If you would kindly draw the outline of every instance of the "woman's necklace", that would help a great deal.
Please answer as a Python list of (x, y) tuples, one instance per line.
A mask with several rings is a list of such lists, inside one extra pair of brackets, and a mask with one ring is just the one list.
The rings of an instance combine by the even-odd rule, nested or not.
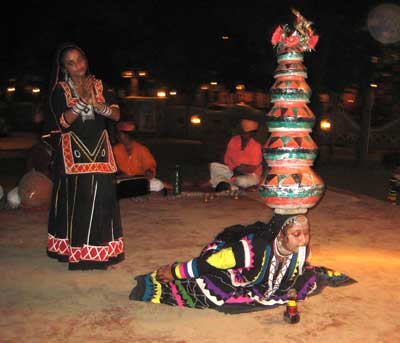
[(271, 298), (269, 297), (275, 293), (275, 292), (279, 287), (284, 275), (285, 275), (291, 260), (291, 258), (287, 258), (280, 264), (275, 254), (274, 254), (272, 258), (268, 277), (268, 289), (265, 293), (264, 295), (267, 299)]
[(282, 260), (283, 259), (287, 259), (292, 253), (288, 250), (284, 248), (281, 242), (281, 241), (276, 238), (274, 242), (274, 251), (277, 257)]
[[(291, 261), (292, 255), (294, 254), (290, 253), (286, 255), (279, 251), (278, 246), (280, 243), (276, 237), (273, 243), (273, 247), (274, 253), (271, 261), (270, 268), (268, 276), (268, 290), (263, 294), (267, 299), (274, 294), (279, 287)], [(282, 249), (286, 251), (282, 246)]]
[(75, 98), (79, 98), (81, 96), (82, 92), (82, 85), (74, 82), (72, 79), (73, 78), (69, 78), (67, 82), (72, 90), (73, 95)]

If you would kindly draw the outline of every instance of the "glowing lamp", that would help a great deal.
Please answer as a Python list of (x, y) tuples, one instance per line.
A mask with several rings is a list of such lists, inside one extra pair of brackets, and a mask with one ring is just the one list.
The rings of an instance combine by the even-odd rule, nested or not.
[(324, 131), (329, 131), (331, 128), (331, 122), (327, 119), (323, 119), (322, 121), (321, 119), (320, 125), (320, 129)]
[(121, 77), (124, 78), (132, 78), (134, 75), (133, 71), (127, 70), (128, 71), (124, 71), (121, 73)]
[(190, 118), (190, 120), (191, 124), (195, 125), (199, 125), (201, 124), (201, 120), (200, 116), (196, 115), (192, 115)]
[(164, 91), (158, 91), (157, 93), (157, 97), (163, 98), (166, 97), (166, 92)]
[(16, 88), (14, 87), (8, 87), (7, 90), (8, 93), (12, 93), (15, 92)]

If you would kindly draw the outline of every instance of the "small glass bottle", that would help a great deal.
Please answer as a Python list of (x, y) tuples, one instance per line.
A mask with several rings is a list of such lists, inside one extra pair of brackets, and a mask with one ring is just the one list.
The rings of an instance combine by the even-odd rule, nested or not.
[(284, 320), (289, 323), (292, 324), (298, 323), (300, 321), (300, 317), (297, 306), (297, 291), (293, 288), (288, 291), (288, 300), (284, 314)]
[(181, 194), (181, 168), (179, 164), (178, 163), (175, 167), (175, 178), (173, 188), (173, 193), (174, 195), (178, 195)]

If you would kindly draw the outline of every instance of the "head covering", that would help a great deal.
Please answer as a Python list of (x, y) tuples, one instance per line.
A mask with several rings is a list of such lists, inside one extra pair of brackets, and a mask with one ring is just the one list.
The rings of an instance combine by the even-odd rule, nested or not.
[(266, 240), (270, 241), (274, 240), (286, 223), (293, 219), (299, 215), (290, 215), (274, 213), (272, 217), (266, 224), (260, 221), (254, 223), (247, 226), (239, 225), (234, 225), (226, 228), (215, 237), (216, 240), (221, 240), (227, 242), (237, 242), (243, 237), (250, 234), (254, 234)]
[(285, 221), (282, 225), (281, 230), (282, 230), (285, 235), (287, 230), (291, 225), (299, 226), (302, 228), (308, 228), (309, 226), (309, 222), (307, 217), (303, 214), (299, 214), (297, 215), (293, 215), (286, 219)]
[(233, 115), (237, 118), (241, 120), (245, 119), (250, 120), (256, 122), (260, 125), (264, 125), (266, 122), (266, 116), (264, 112), (260, 110), (246, 104), (236, 104), (232, 109)]
[(136, 127), (134, 123), (135, 122), (127, 121), (122, 121), (117, 124), (117, 130), (121, 132), (125, 132), (129, 133), (135, 131)]
[[(289, 214), (284, 214), (274, 213), (270, 220), (266, 225), (265, 233), (266, 231), (268, 236), (270, 234), (275, 238), (281, 230), (282, 229), (288, 225), (292, 220), (294, 220), (297, 215)], [(264, 236), (267, 234), (263, 233), (261, 234)]]
[(75, 43), (71, 42), (67, 42), (63, 43), (58, 46), (53, 60), (52, 75), (50, 82), (49, 92), (49, 96), (50, 98), (58, 82), (62, 80), (64, 76), (63, 68), (62, 64), (62, 60), (64, 53), (68, 50), (74, 49), (80, 51), (82, 55), (86, 56), (85, 52), (77, 45)]
[(229, 107), (223, 113), (235, 120), (235, 125), (237, 124), (239, 125), (241, 120), (244, 119), (251, 120), (259, 123), (260, 127), (266, 124), (266, 116), (264, 111), (255, 108), (246, 104), (236, 104)]
[(62, 62), (61, 60), (65, 51), (73, 49), (79, 50), (82, 54), (82, 55), (86, 56), (85, 52), (78, 46), (75, 43), (67, 42), (59, 45), (54, 56), (49, 86), (48, 91), (48, 103), (50, 112), (49, 115), (45, 116), (45, 124), (47, 131), (51, 131), (56, 129), (60, 129), (57, 117), (53, 110), (52, 97), (54, 91), (59, 81), (66, 77), (63, 71)]

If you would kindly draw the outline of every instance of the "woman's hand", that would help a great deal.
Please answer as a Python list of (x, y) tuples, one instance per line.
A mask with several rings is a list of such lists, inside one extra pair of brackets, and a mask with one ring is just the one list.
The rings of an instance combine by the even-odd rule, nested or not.
[(94, 106), (96, 103), (96, 101), (94, 93), (94, 84), (95, 78), (93, 75), (89, 75), (84, 81), (83, 83), (82, 90), (83, 92), (82, 97), (85, 102), (89, 104)]
[(172, 282), (174, 279), (172, 275), (170, 266), (168, 265), (163, 265), (165, 266), (161, 266), (157, 271), (156, 277), (158, 281), (164, 282), (165, 283)]
[(94, 89), (92, 86), (90, 94), (90, 103), (94, 108), (98, 108), (99, 105), (96, 98)]

